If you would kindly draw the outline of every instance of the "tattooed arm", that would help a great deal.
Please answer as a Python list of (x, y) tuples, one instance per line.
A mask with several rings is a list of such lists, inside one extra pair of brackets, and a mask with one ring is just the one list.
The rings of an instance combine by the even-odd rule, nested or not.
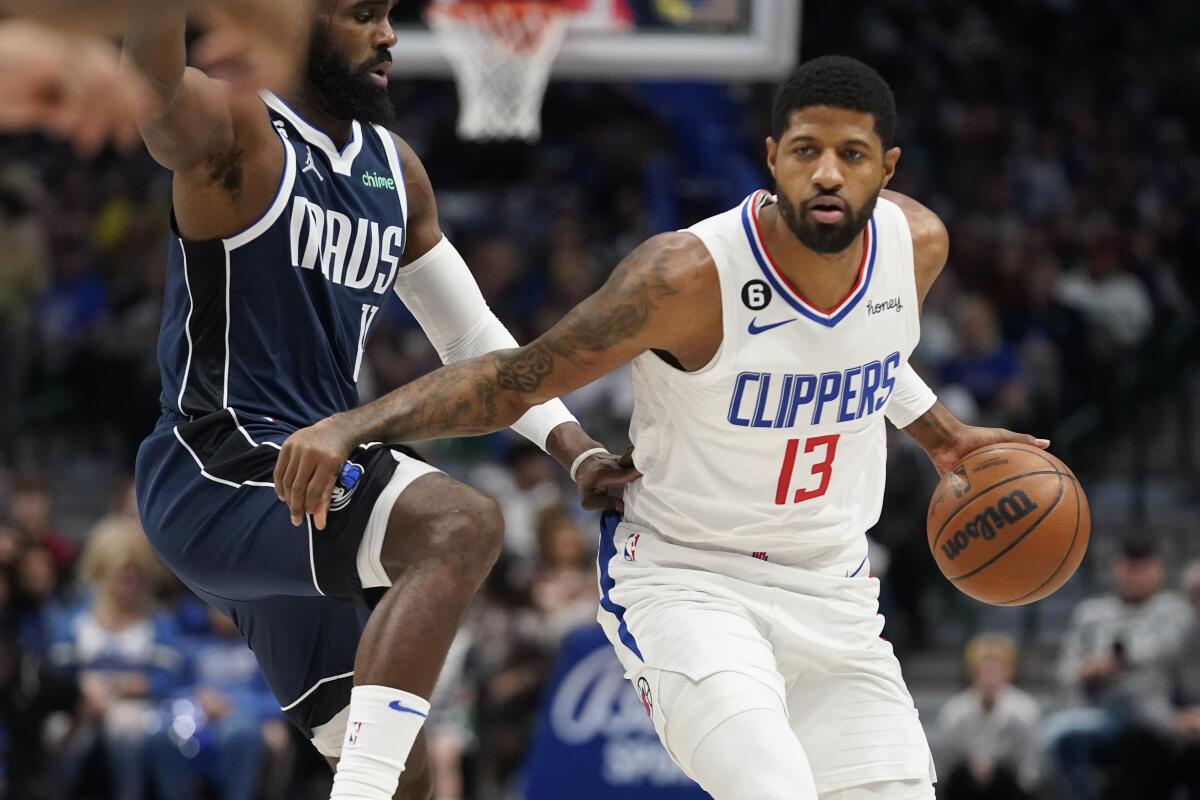
[(309, 512), (322, 527), (336, 475), (353, 447), (364, 441), (407, 441), (488, 433), (509, 426), (531, 407), (584, 386), (652, 348), (670, 351), (686, 366), (699, 366), (709, 359), (720, 343), (720, 303), (716, 271), (706, 248), (691, 234), (664, 234), (647, 241), (620, 264), (600, 290), (577, 306), (547, 333), (524, 347), (499, 351), (442, 368), (357, 409), (328, 418), (289, 437), (281, 452), (274, 475), (277, 494), (288, 503), (294, 521)]

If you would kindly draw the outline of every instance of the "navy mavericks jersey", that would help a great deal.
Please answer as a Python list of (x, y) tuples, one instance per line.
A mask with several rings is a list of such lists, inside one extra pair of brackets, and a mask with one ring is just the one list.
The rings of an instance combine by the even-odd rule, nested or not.
[(382, 127), (353, 123), (353, 137), (340, 152), (325, 134), (306, 122), (280, 98), (264, 92), (271, 119), (285, 146), (285, 166), (274, 201), (257, 222), (230, 238), (188, 242), (174, 235), (170, 248), (165, 303), (158, 350), (163, 386), (161, 406), (193, 418), (227, 407), (302, 427), (358, 404), (356, 385), (367, 338), (378, 312), (393, 285), (405, 245), (407, 204), (398, 152), (391, 134)]

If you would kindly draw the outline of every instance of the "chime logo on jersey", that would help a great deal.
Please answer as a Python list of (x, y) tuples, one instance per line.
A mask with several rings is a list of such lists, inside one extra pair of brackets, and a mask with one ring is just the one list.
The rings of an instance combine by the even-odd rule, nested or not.
[(402, 255), (404, 241), (403, 228), (391, 224), (381, 230), (379, 222), (360, 218), (356, 220), (341, 212), (324, 208), (301, 196), (295, 196), (290, 217), (290, 251), (292, 267), (313, 270), (318, 266), (327, 280), (354, 289), (371, 288), (377, 294), (383, 295), (391, 285)]
[[(900, 352), (894, 352), (884, 358), (840, 371), (825, 372), (818, 374), (782, 374), (766, 372), (742, 372), (735, 377), (727, 418), (730, 424), (741, 427), (786, 429), (800, 425), (849, 422), (882, 411), (890, 397), (901, 362)], [(806, 408), (812, 409), (803, 418), (799, 412)]]

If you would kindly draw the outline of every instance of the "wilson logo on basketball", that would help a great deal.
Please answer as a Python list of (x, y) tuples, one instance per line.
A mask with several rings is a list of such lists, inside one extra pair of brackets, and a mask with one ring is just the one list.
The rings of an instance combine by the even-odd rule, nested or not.
[(942, 543), (941, 548), (945, 556), (952, 561), (969, 546), (972, 541), (982, 538), (987, 541), (994, 539), (999, 529), (1017, 522), (1027, 516), (1038, 508), (1038, 504), (1029, 497), (1023, 489), (1016, 489), (984, 510), (972, 520)]

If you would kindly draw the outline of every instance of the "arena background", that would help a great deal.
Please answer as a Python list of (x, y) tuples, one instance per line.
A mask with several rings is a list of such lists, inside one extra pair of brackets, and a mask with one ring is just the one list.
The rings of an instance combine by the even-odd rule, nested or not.
[[(892, 430), (885, 512), (871, 535), (887, 625), (935, 749), (945, 794), (960, 797), (1081, 797), (1060, 775), (1071, 763), (1058, 737), (1082, 708), (1122, 721), (1119, 743), (1092, 766), (1099, 797), (1178, 798), (1196, 763), (1200, 589), (1200, 457), (1197, 320), (1200, 238), (1200, 6), (1187, 0), (844, 0), (804, 4), (798, 55), (847, 54), (871, 63), (892, 83), (900, 111), (901, 162), (893, 185), (939, 212), (951, 231), (951, 261), (925, 304), (916, 366), (949, 406), (968, 421), (1042, 434), (1080, 477), (1093, 505), (1093, 544), (1077, 576), (1052, 598), (1022, 609), (987, 608), (960, 595), (938, 575), (924, 540), (924, 513), (936, 477), (923, 454)], [(43, 137), (0, 138), (0, 733), (3, 797), (113, 797), (108, 780), (150, 752), (147, 780), (194, 784), (200, 796), (237, 798), (222, 782), (256, 785), (258, 798), (326, 798), (328, 776), (316, 755), (286, 732), (260, 684), (240, 670), (247, 654), (178, 585), (126, 545), (137, 522), (130, 481), (133, 454), (157, 416), (156, 339), (165, 264), (169, 177), (143, 153), (84, 161)], [(548, 89), (539, 143), (464, 144), (455, 137), (456, 93), (446, 78), (407, 78), (398, 52), (395, 129), (413, 145), (433, 179), (445, 228), (465, 255), (494, 310), (522, 342), (538, 335), (599, 284), (617, 261), (643, 239), (727, 209), (770, 180), (762, 164), (772, 88), (768, 82), (636, 81), (555, 80)], [(428, 728), (439, 776), (438, 800), (697, 797), (668, 762), (594, 623), (596, 520), (579, 510), (561, 469), (523, 441), (503, 434), (420, 447), (433, 462), (498, 497), (507, 521), (506, 549), (452, 652)], [(69, 663), (71, 614), (105, 592), (122, 593), (173, 632), (140, 700), (116, 699)], [(369, 346), (363, 400), (401, 385), (440, 363), (411, 317), (396, 301)], [(619, 373), (566, 399), (588, 429), (615, 450), (624, 447), (631, 396), (627, 375)], [(995, 731), (949, 700), (971, 682), (1000, 672), (1015, 651), (1017, 684), (1032, 697)], [(1097, 648), (1117, 659), (1118, 694), (1078, 680), (1077, 660)], [(686, 3), (633, 3), (642, 25), (669, 28)], [(1154, 596), (1144, 602), (1083, 601), (1112, 594), (1114, 573)], [(125, 749), (104, 746), (105, 736), (133, 714)], [(234, 765), (217, 740), (237, 734), (246, 743)], [(415, 24), (415, 4), (400, 4), (397, 25)]]

